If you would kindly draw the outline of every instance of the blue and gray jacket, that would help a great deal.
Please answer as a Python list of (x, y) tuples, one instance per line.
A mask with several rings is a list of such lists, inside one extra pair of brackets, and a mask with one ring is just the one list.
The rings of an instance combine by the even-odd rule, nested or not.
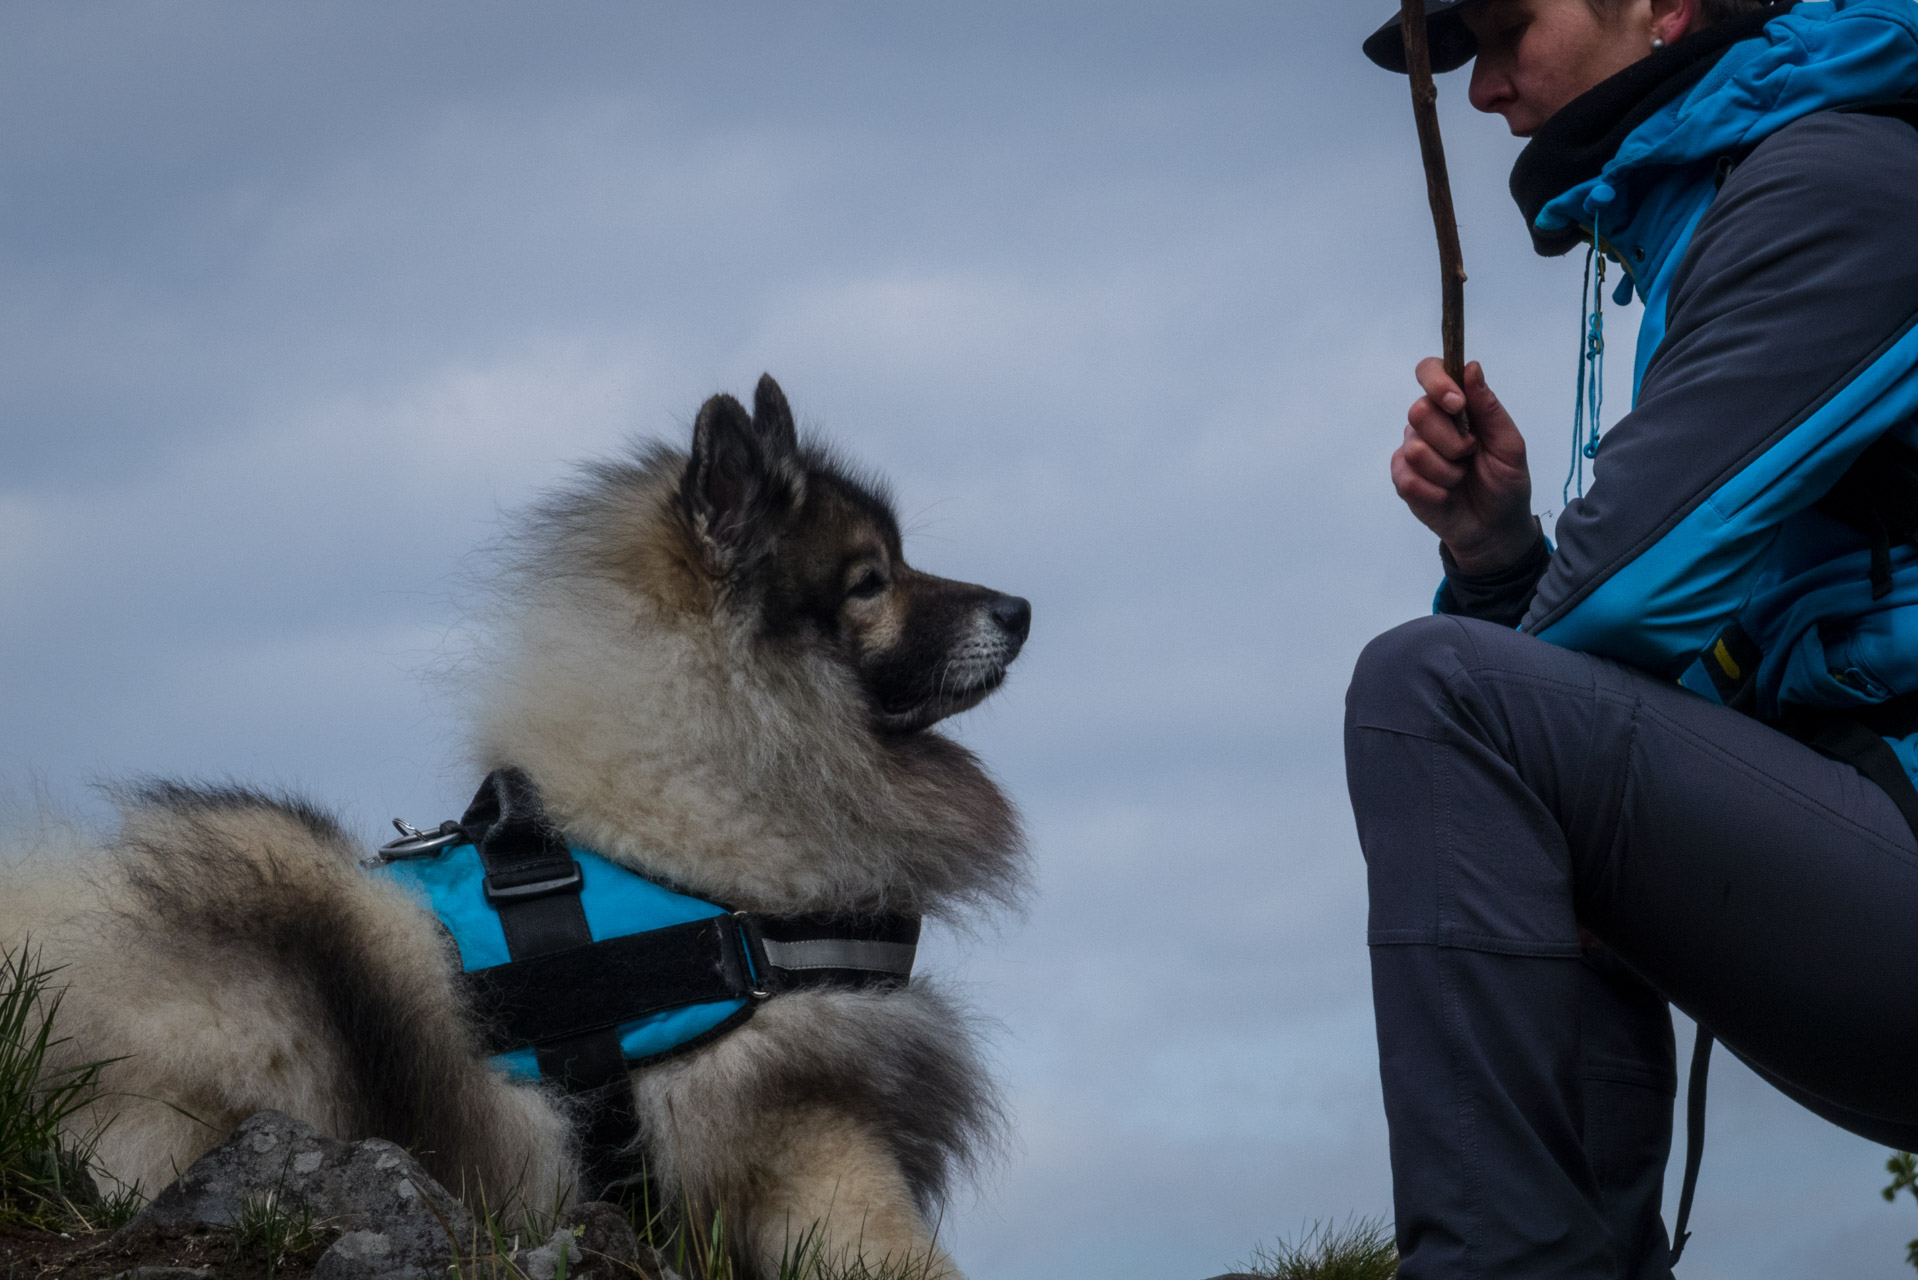
[[(1624, 71), (1561, 111), (1528, 146), (1512, 178), (1540, 252), (1557, 255), (1595, 240), (1645, 306), (1635, 368), (1633, 409), (1605, 435), (1590, 493), (1568, 504), (1549, 543), (1504, 574), (1476, 579), (1452, 573), (1439, 594), (1440, 611), (1495, 619), (1569, 648), (1624, 661), (1772, 721), (1810, 710), (1850, 712), (1918, 691), (1918, 545), (1896, 546), (1874, 592), (1872, 538), (1819, 503), (1882, 440), (1918, 447), (1918, 131), (1908, 120), (1854, 110), (1918, 92), (1918, 0), (1809, 0), (1700, 32)], [(1891, 741), (1907, 774), (1918, 778), (1918, 734)]]

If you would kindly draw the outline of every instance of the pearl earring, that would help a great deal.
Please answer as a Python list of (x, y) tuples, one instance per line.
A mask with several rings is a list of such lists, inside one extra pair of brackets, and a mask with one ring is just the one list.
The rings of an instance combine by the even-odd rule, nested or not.
[(1666, 47), (1666, 43), (1662, 37), (1655, 37), (1651, 40), (1651, 48), (1655, 51), (1661, 50)]

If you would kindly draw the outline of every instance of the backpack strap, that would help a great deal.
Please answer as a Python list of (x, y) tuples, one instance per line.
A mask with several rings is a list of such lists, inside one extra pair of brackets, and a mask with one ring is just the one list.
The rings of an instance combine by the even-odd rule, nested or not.
[(1848, 763), (1887, 794), (1918, 838), (1918, 790), (1886, 738), (1902, 738), (1918, 732), (1918, 694), (1905, 694), (1872, 705), (1840, 710), (1791, 707), (1777, 727), (1827, 757)]
[(1836, 109), (1842, 113), (1877, 115), (1900, 119), (1918, 128), (1918, 96), (1907, 96), (1896, 99), (1870, 103), (1858, 104)]
[(1690, 1067), (1687, 1098), (1687, 1149), (1679, 1202), (1669, 1250), (1668, 1266), (1676, 1266), (1691, 1235), (1688, 1227), (1702, 1162), (1705, 1130), (1708, 1070), (1715, 1041), (1713, 1033), (1700, 1023), (1697, 1027)]
[(1891, 548), (1918, 539), (1918, 452), (1886, 434), (1869, 446), (1816, 505), (1817, 510), (1866, 535), (1870, 542), (1872, 597), (1877, 601), (1892, 593)]

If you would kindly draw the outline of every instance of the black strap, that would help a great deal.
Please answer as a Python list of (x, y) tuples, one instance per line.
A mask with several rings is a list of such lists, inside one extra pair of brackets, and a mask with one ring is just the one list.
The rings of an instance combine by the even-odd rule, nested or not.
[[(485, 779), (461, 823), (474, 842), (486, 871), (486, 896), (498, 913), (513, 965), (547, 963), (593, 944), (580, 895), (581, 873), (563, 838), (546, 818), (530, 779), (520, 769), (498, 769)], [(630, 1172), (623, 1154), (637, 1136), (637, 1120), (626, 1063), (615, 1031), (610, 1027), (566, 1028), (563, 1036), (535, 1044), (541, 1075), (575, 1098), (582, 1111), (585, 1195), (592, 1199)], [(482, 1017), (498, 1025), (497, 1012), (484, 1004), (484, 970), (466, 976), (468, 988), (476, 993)]]
[(581, 874), (564, 839), (546, 818), (530, 779), (519, 769), (501, 769), (487, 776), (461, 823), (474, 842), (486, 872), (484, 886), (487, 899), (498, 912), (510, 953), (515, 960), (579, 946), (592, 941), (580, 900)]
[(488, 1026), (490, 1053), (575, 1038), (687, 1005), (747, 998), (755, 991), (736, 917), (727, 915), (605, 940), (468, 973), (465, 978), (477, 1011)]
[(1691, 1234), (1687, 1228), (1693, 1205), (1702, 1159), (1705, 1135), (1707, 1077), (1715, 1038), (1701, 1023), (1697, 1029), (1689, 1074), (1687, 1104), (1687, 1154), (1669, 1258), (1670, 1265), (1677, 1265)]
[[(1918, 452), (1887, 434), (1872, 442), (1816, 505), (1818, 510), (1865, 535), (1870, 545), (1870, 576), (1874, 601), (1887, 597), (1892, 591), (1891, 549), (1918, 538)], [(1918, 124), (1918, 101), (1911, 104), (1914, 124)]]
[(1837, 110), (1842, 113), (1879, 115), (1903, 120), (1918, 128), (1918, 96), (1907, 96), (1901, 98), (1847, 106)]
[(1793, 708), (1779, 725), (1786, 732), (1826, 756), (1850, 764), (1887, 794), (1918, 838), (1918, 790), (1885, 737), (1903, 737), (1918, 731), (1918, 695), (1903, 695), (1872, 706), (1840, 711)]

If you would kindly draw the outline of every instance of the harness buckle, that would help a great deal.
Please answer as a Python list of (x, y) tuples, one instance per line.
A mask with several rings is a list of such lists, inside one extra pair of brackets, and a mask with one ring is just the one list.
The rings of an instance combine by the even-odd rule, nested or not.
[(381, 846), (373, 859), (376, 865), (434, 855), (446, 848), (466, 841), (464, 829), (454, 820), (444, 820), (435, 831), (422, 831), (398, 817), (391, 821), (400, 834), (400, 838)]
[(747, 996), (755, 1005), (772, 997), (772, 968), (765, 949), (763, 932), (756, 916), (742, 909), (731, 912), (746, 965), (749, 988)]
[(502, 884), (497, 883), (492, 875), (486, 876), (482, 882), (484, 894), (489, 903), (496, 904), (527, 901), (562, 893), (578, 893), (583, 885), (582, 871), (577, 860), (568, 863), (570, 870), (559, 875), (525, 882)]

